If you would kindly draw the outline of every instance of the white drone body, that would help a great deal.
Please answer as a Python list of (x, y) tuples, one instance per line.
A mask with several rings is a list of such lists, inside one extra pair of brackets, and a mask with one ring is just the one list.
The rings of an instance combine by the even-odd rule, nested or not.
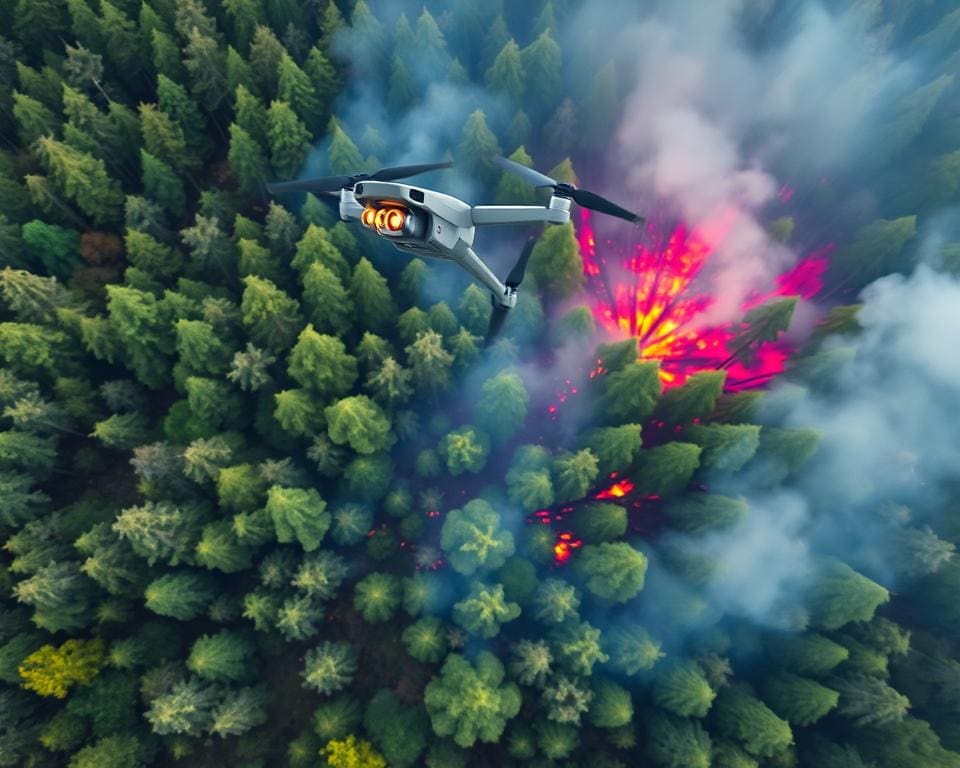
[[(363, 181), (357, 183), (353, 190), (341, 189), (339, 214), (343, 220), (360, 220), (363, 226), (372, 230), (402, 251), (422, 257), (450, 260), (456, 263), (490, 291), (495, 305), (511, 309), (516, 303), (517, 287), (500, 280), (472, 249), (477, 226), (534, 223), (566, 223), (570, 216), (570, 200), (553, 195), (546, 207), (534, 205), (470, 205), (450, 195), (395, 182)], [(393, 220), (402, 223), (398, 229), (390, 226), (390, 211), (398, 211)], [(387, 212), (377, 217), (379, 211)]]
[(529, 239), (519, 259), (505, 280), (500, 280), (472, 249), (477, 227), (483, 226), (539, 223), (562, 224), (569, 221), (571, 202), (636, 223), (643, 221), (641, 217), (593, 193), (556, 180), (505, 158), (496, 158), (496, 164), (522, 178), (535, 187), (549, 187), (554, 191), (546, 205), (471, 205), (450, 195), (397, 181), (417, 174), (450, 167), (450, 162), (382, 169), (371, 174), (362, 173), (351, 176), (335, 176), (267, 184), (270, 193), (302, 191), (338, 196), (340, 217), (347, 221), (355, 220), (402, 251), (422, 257), (448, 260), (457, 264), (491, 292), (493, 307), (487, 338), (488, 343), (501, 328), (507, 313), (516, 303), (518, 289), (534, 244), (534, 239)]

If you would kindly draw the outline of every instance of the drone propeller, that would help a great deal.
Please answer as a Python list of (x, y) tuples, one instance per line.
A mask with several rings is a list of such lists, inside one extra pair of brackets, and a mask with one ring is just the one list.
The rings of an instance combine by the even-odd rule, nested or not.
[[(527, 265), (537, 239), (531, 237), (527, 241), (518, 260), (506, 279), (505, 284), (509, 289), (516, 290), (522, 283)], [(489, 345), (498, 335), (510, 310), (506, 307), (494, 303), (491, 314), (485, 341), (485, 345)]]
[(644, 218), (630, 211), (595, 193), (583, 189), (579, 189), (572, 185), (564, 182), (560, 182), (535, 170), (503, 157), (496, 157), (494, 162), (503, 169), (516, 175), (535, 187), (551, 187), (557, 196), (570, 198), (580, 206), (639, 224), (643, 223)]
[(352, 189), (356, 183), (367, 180), (376, 181), (391, 181), (409, 177), (430, 171), (448, 168), (452, 166), (453, 162), (448, 162), (390, 167), (380, 169), (371, 174), (361, 173), (350, 175), (340, 175), (321, 177), (296, 181), (268, 183), (266, 187), (269, 194), (277, 194), (293, 191), (304, 191), (318, 193), (339, 191), (341, 189)]

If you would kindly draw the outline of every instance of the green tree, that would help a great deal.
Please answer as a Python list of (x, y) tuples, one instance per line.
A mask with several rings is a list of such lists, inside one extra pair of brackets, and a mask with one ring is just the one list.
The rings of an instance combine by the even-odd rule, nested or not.
[(647, 496), (654, 495), (663, 498), (673, 497), (685, 490), (699, 465), (700, 447), (689, 443), (672, 442), (640, 452), (637, 464), (638, 469), (635, 474), (637, 492)]
[(281, 57), (278, 69), (278, 98), (289, 105), (304, 123), (312, 134), (319, 130), (323, 114), (322, 105), (308, 75), (301, 69), (290, 55), (285, 52)]
[(346, 353), (343, 342), (334, 337), (320, 334), (315, 331), (312, 325), (307, 325), (301, 332), (290, 354), (288, 372), (292, 378), (320, 398), (327, 399), (345, 395), (351, 389), (358, 375), (356, 358)]
[(405, 349), (414, 384), (420, 390), (428, 390), (434, 393), (444, 390), (449, 386), (450, 376), (449, 370), (454, 358), (443, 346), (442, 336), (434, 331), (428, 331), (418, 335), (415, 341)]
[(249, 665), (255, 649), (252, 643), (242, 635), (225, 629), (213, 635), (203, 635), (194, 642), (187, 660), (187, 667), (194, 673), (204, 679), (215, 682), (235, 682), (241, 680), (249, 675)]
[(356, 584), (354, 598), (354, 606), (368, 623), (380, 623), (388, 620), (393, 616), (400, 604), (401, 599), (400, 584), (396, 577), (390, 574), (374, 572), (365, 577)]
[(694, 661), (682, 660), (659, 668), (654, 682), (653, 695), (654, 701), (660, 706), (682, 717), (704, 717), (712, 705), (716, 695), (700, 668)]
[(407, 400), (412, 394), (411, 380), (412, 376), (411, 372), (398, 363), (392, 356), (387, 356), (376, 370), (371, 370), (364, 385), (377, 401), (388, 407), (397, 405)]
[(533, 616), (539, 621), (547, 623), (560, 623), (568, 619), (577, 617), (577, 610), (580, 604), (580, 593), (574, 586), (556, 578), (549, 578), (541, 582), (533, 596)]
[(326, 510), (326, 503), (315, 489), (289, 488), (274, 486), (268, 490), (266, 508), (274, 524), (279, 542), (284, 543), (298, 541), (307, 553), (318, 548), (330, 525), (330, 514)]
[(349, 283), (349, 296), (355, 308), (355, 312), (361, 319), (362, 326), (376, 333), (381, 333), (393, 325), (396, 318), (396, 309), (385, 279), (364, 256), (357, 264)]
[(812, 623), (816, 626), (828, 630), (835, 630), (851, 621), (869, 621), (873, 616), (878, 606), (889, 600), (889, 593), (882, 587), (839, 561), (829, 561), (824, 564), (810, 593), (808, 600)]
[(601, 639), (601, 631), (595, 628), (587, 622), (569, 621), (562, 624), (550, 634), (551, 645), (561, 665), (573, 674), (585, 676), (591, 675), (595, 664), (608, 662), (609, 656), (602, 650)]
[(426, 663), (436, 663), (442, 660), (446, 654), (448, 649), (447, 637), (442, 622), (437, 617), (425, 617), (412, 624), (403, 631), (402, 639), (409, 654), (418, 661)]
[(79, 264), (79, 239), (76, 231), (34, 219), (22, 226), (22, 241), (25, 252), (31, 263), (42, 267), (46, 273), (65, 281)]
[(598, 476), (598, 460), (589, 449), (584, 449), (574, 454), (565, 454), (555, 459), (553, 463), (553, 474), (555, 478), (555, 485), (558, 501), (562, 503), (583, 498)]
[(610, 729), (626, 726), (633, 719), (633, 705), (630, 692), (608, 678), (598, 678), (593, 685), (593, 698), (588, 715), (590, 721), (598, 727)]
[(270, 148), (270, 160), (274, 173), (283, 178), (292, 177), (298, 172), (304, 161), (310, 146), (309, 142), (310, 134), (307, 128), (287, 103), (282, 101), (273, 101), (267, 112), (267, 131)]
[(172, 167), (162, 160), (143, 149), (140, 150), (142, 177), (145, 193), (163, 207), (179, 218), (183, 216), (186, 205), (186, 199), (183, 184)]
[(155, 613), (188, 622), (202, 613), (217, 594), (216, 582), (206, 573), (181, 569), (169, 572), (150, 583), (144, 593), (146, 606)]
[(531, 254), (528, 271), (535, 279), (537, 284), (550, 299), (557, 301), (562, 300), (576, 293), (583, 284), (583, 265), (578, 243), (575, 236), (572, 223), (553, 226), (547, 229), (537, 242)]
[(149, 440), (149, 430), (146, 418), (141, 413), (125, 413), (123, 414), (114, 414), (108, 418), (95, 424), (90, 436), (94, 437), (108, 447), (120, 450), (128, 450)]
[(168, 692), (162, 694), (153, 699), (144, 715), (154, 732), (160, 735), (173, 734), (182, 734), (190, 736), (199, 736), (205, 734), (212, 724), (214, 710), (220, 697), (219, 689), (212, 684), (204, 683), (194, 677), (189, 680), (175, 682)]
[(299, 304), (270, 281), (256, 276), (246, 276), (243, 281), (245, 285), (241, 306), (243, 323), (252, 342), (262, 349), (275, 353), (280, 352), (290, 347), (303, 323), (299, 313)]
[(265, 696), (263, 691), (256, 688), (247, 687), (228, 691), (213, 712), (213, 718), (210, 728), (210, 732), (223, 738), (242, 734), (266, 722), (268, 717), (264, 704)]
[(763, 697), (775, 712), (792, 724), (800, 727), (813, 725), (837, 706), (839, 696), (837, 692), (810, 679), (784, 672), (778, 672), (766, 678), (763, 684)]
[(646, 571), (647, 561), (645, 556), (626, 542), (604, 543), (584, 546), (574, 562), (574, 572), (585, 581), (587, 589), (598, 597), (615, 602), (625, 602), (633, 598), (642, 590)]
[(527, 413), (529, 395), (520, 376), (511, 372), (502, 372), (484, 382), (478, 402), (475, 408), (477, 424), (497, 436), (498, 441), (507, 441), (522, 428)]
[(758, 757), (770, 757), (781, 752), (793, 743), (793, 735), (788, 723), (778, 717), (758, 699), (742, 688), (733, 685), (721, 691), (715, 704), (716, 722), (720, 734), (740, 743), (747, 752)]
[(198, 103), (204, 104), (208, 110), (213, 111), (218, 108), (226, 93), (227, 84), (225, 51), (220, 47), (212, 35), (203, 33), (199, 28), (194, 27), (189, 34), (187, 42), (183, 49), (183, 64), (189, 76), (192, 94)]
[(508, 720), (516, 716), (520, 709), (521, 699), (519, 689), (512, 683), (503, 683), (505, 672), (502, 663), (487, 651), (480, 652), (472, 664), (459, 654), (449, 654), (439, 676), (426, 685), (424, 699), (434, 731), (441, 736), (450, 736), (459, 747), (470, 748), (477, 740), (492, 742), (499, 740)]
[(553, 657), (549, 647), (545, 641), (539, 641), (521, 640), (512, 646), (513, 657), (509, 665), (511, 673), (520, 684), (543, 687), (552, 672)]
[(390, 422), (379, 406), (368, 397), (361, 395), (341, 399), (325, 409), (328, 433), (332, 441), (340, 445), (347, 444), (358, 453), (369, 454), (384, 450), (390, 447), (395, 439), (390, 429)]
[[(662, 713), (656, 713), (649, 718), (647, 729), (649, 740), (646, 747), (646, 753), (656, 765), (666, 768), (711, 768), (712, 744), (707, 732), (697, 720), (675, 717)], [(724, 768), (736, 768), (736, 764), (721, 763)], [(741, 768), (748, 768), (746, 763)]]
[(466, 471), (476, 474), (482, 470), (485, 465), (489, 453), (490, 441), (486, 434), (471, 426), (466, 426), (448, 433), (440, 441), (438, 452), (444, 459), (450, 475), (457, 476)]
[(228, 154), (228, 160), (239, 181), (241, 191), (250, 198), (261, 194), (263, 186), (268, 179), (270, 174), (268, 161), (261, 147), (254, 138), (236, 123), (232, 123), (229, 128), (230, 138), (230, 144)]
[(28, 147), (40, 139), (55, 133), (59, 123), (54, 113), (37, 100), (15, 90), (13, 94), (13, 112), (18, 128), (18, 133), (21, 145)]
[(622, 472), (630, 467), (639, 453), (642, 444), (641, 429), (640, 424), (624, 424), (617, 427), (605, 427), (592, 429), (585, 433), (585, 446), (598, 460), (598, 476), (608, 476), (613, 472)]
[(521, 61), (520, 48), (514, 40), (510, 39), (504, 45), (485, 74), (485, 81), (489, 88), (507, 95), (515, 104), (519, 104), (524, 92), (526, 75)]
[(593, 692), (577, 680), (573, 680), (563, 675), (558, 675), (543, 689), (542, 700), (547, 709), (547, 716), (550, 720), (563, 724), (579, 725), (581, 716), (588, 708), (593, 697)]
[(316, 261), (309, 265), (303, 275), (303, 295), (310, 322), (320, 331), (342, 336), (350, 329), (351, 323), (352, 306), (347, 292), (337, 275), (330, 268), (320, 261)]
[(666, 508), (670, 520), (679, 529), (692, 534), (697, 534), (712, 530), (725, 529), (732, 527), (745, 518), (748, 512), (747, 502), (741, 498), (731, 498), (717, 494), (699, 493), (686, 494), (671, 502)]
[(307, 228), (302, 237), (296, 244), (296, 254), (291, 263), (301, 274), (305, 274), (313, 263), (320, 262), (335, 274), (343, 284), (349, 284), (351, 275), (349, 265), (337, 247), (333, 242), (329, 232), (324, 228), (311, 224)]
[(488, 585), (474, 582), (468, 595), (453, 606), (453, 620), (470, 633), (486, 639), (494, 637), (499, 633), (501, 625), (519, 617), (521, 610), (519, 605), (506, 600), (502, 584)]
[(77, 563), (72, 561), (50, 562), (39, 569), (28, 578), (18, 582), (12, 590), (17, 600), (33, 608), (32, 620), (35, 625), (51, 633), (61, 631), (75, 632), (90, 623), (93, 604), (93, 582), (82, 573)]
[(481, 569), (495, 569), (501, 567), (514, 552), (514, 542), (512, 534), (499, 528), (501, 516), (485, 501), (476, 498), (459, 509), (451, 510), (447, 515), (441, 531), (441, 546), (449, 559), (451, 566), (459, 573), (469, 576)]
[(487, 183), (492, 183), (496, 177), (496, 167), (492, 163), (493, 159), (502, 153), (496, 138), (487, 125), (485, 113), (478, 109), (471, 114), (462, 130), (458, 153), (461, 165), (469, 175)]
[(661, 650), (661, 644), (653, 639), (641, 625), (631, 623), (609, 629), (605, 635), (604, 649), (609, 653), (609, 664), (614, 670), (629, 676), (633, 676), (650, 669), (665, 655)]
[(49, 137), (44, 137), (37, 141), (38, 151), (49, 171), (51, 178), (56, 182), (67, 198), (71, 200), (97, 224), (117, 221), (121, 216), (124, 197), (119, 184), (109, 176), (103, 161)]
[(387, 688), (377, 692), (368, 703), (364, 717), (364, 728), (388, 761), (388, 765), (403, 768), (416, 764), (418, 758), (426, 747), (429, 728), (426, 716), (421, 708), (404, 706), (396, 695)]
[(860, 674), (831, 680), (831, 685), (839, 694), (838, 712), (854, 721), (859, 726), (874, 725), (881, 726), (903, 720), (911, 706), (909, 699), (900, 693), (881, 678)]

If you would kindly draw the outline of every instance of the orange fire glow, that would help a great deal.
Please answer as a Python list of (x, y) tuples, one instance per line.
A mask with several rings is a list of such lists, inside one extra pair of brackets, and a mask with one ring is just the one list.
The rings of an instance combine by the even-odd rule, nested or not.
[(556, 542), (554, 546), (554, 559), (556, 564), (564, 564), (569, 560), (573, 550), (582, 546), (582, 540), (574, 538), (572, 533), (568, 532), (563, 532), (558, 534)]
[(634, 490), (635, 484), (630, 480), (626, 478), (615, 482), (613, 484), (597, 493), (595, 498), (599, 500), (623, 498)]
[[(733, 390), (762, 385), (782, 370), (792, 348), (783, 341), (769, 342), (761, 346), (750, 366), (743, 365), (730, 349), (735, 329), (734, 324), (702, 326), (696, 320), (714, 303), (703, 271), (711, 255), (728, 234), (737, 212), (731, 211), (692, 229), (683, 224), (677, 225), (667, 238), (655, 245), (637, 244), (631, 254), (609, 258), (598, 246), (589, 212), (581, 208), (577, 235), (583, 258), (587, 286), (594, 296), (593, 311), (598, 325), (616, 336), (635, 336), (638, 340), (641, 358), (661, 361), (661, 379), (665, 388), (676, 387), (697, 371), (724, 369), (728, 371), (727, 388)], [(777, 296), (799, 295), (808, 299), (820, 292), (828, 248), (807, 257), (778, 279), (776, 287), (771, 293), (753, 295), (741, 306), (744, 311)]]

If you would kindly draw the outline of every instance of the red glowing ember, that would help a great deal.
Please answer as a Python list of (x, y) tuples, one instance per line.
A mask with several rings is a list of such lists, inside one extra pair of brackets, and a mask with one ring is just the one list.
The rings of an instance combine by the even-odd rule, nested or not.
[(599, 500), (623, 498), (634, 490), (635, 484), (630, 480), (625, 478), (614, 483), (596, 494), (595, 498)]
[[(641, 358), (654, 359), (661, 361), (661, 378), (665, 389), (682, 384), (688, 376), (699, 371), (724, 369), (728, 371), (727, 388), (732, 390), (761, 385), (783, 370), (784, 364), (792, 350), (785, 341), (768, 342), (760, 346), (751, 365), (743, 365), (731, 347), (735, 324), (703, 326), (697, 320), (714, 303), (703, 270), (711, 255), (729, 233), (735, 212), (692, 229), (680, 224), (657, 245), (638, 244), (632, 254), (610, 258), (598, 248), (588, 212), (582, 208), (577, 235), (583, 257), (587, 284), (595, 299), (593, 309), (598, 324), (612, 334), (637, 336)], [(743, 311), (778, 296), (798, 295), (808, 299), (820, 292), (828, 248), (807, 257), (778, 279), (773, 293), (752, 295), (742, 306)]]
[(582, 540), (573, 538), (572, 532), (563, 532), (558, 534), (556, 542), (554, 546), (554, 557), (555, 563), (561, 565), (566, 563), (569, 559), (573, 550), (582, 546)]

